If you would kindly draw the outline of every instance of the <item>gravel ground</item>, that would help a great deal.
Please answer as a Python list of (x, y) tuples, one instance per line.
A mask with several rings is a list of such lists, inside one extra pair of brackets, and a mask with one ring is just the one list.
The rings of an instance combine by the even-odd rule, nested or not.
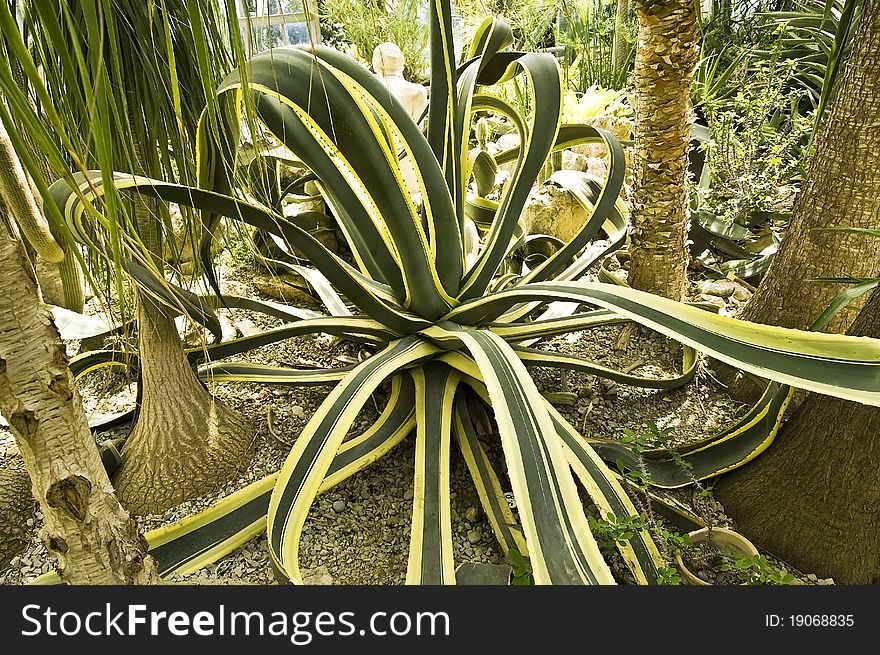
[[(383, 458), (317, 498), (307, 518), (300, 547), (300, 561), (306, 581), (313, 584), (401, 584), (405, 577), (412, 503), (413, 440), (410, 436)], [(564, 381), (558, 371), (535, 367), (531, 372), (541, 392), (559, 392), (565, 385), (573, 394), (556, 408), (586, 436), (618, 438), (626, 427), (638, 431), (648, 419), (673, 430), (679, 443), (714, 432), (743, 412), (744, 407), (723, 395), (704, 372), (684, 388), (667, 392), (609, 383), (587, 374), (569, 373)], [(143, 530), (150, 530), (198, 511), (226, 495), (276, 471), (305, 424), (331, 388), (238, 383), (209, 384), (213, 393), (253, 421), (257, 432), (256, 457), (243, 475), (218, 493), (181, 504), (160, 515), (138, 517)], [(540, 347), (590, 357), (599, 363), (640, 375), (662, 377), (673, 375), (680, 364), (680, 346), (648, 330), (637, 327), (625, 348), (620, 346), (622, 325), (561, 336), (544, 342)], [(499, 552), (462, 458), (454, 447), (451, 470), (453, 536), (456, 562), (504, 563), (504, 555)], [(292, 339), (240, 356), (236, 359), (276, 365), (310, 364), (337, 367), (357, 360), (357, 346), (319, 335)], [(250, 584), (273, 584), (265, 533), (195, 574), (172, 577), (173, 582), (221, 579)], [(133, 386), (123, 373), (111, 372), (91, 374), (81, 387), (87, 413), (123, 411), (133, 403)], [(53, 568), (37, 535), (42, 520), (39, 512), (27, 524), (33, 526), (31, 546), (0, 575), (0, 584), (24, 584)], [(254, 312), (231, 310), (226, 316), (241, 335), (281, 323)], [(682, 489), (676, 496), (719, 525), (732, 525), (719, 505)], [(248, 268), (225, 269), (222, 277), (229, 293), (252, 294)], [(356, 419), (350, 438), (373, 423), (384, 399), (377, 393)], [(0, 431), (0, 460), (18, 457), (16, 445), (8, 431)], [(126, 427), (98, 435), (100, 440), (125, 435)], [(500, 445), (488, 450), (494, 461), (501, 460)], [(814, 579), (798, 574), (804, 583), (816, 583)], [(78, 344), (68, 344), (73, 353)]]

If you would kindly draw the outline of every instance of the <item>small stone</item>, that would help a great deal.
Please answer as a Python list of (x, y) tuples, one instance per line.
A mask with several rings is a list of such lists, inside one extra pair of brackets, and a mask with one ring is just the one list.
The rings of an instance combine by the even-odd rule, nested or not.
[(812, 573), (810, 573), (806, 575), (807, 579), (813, 582), (817, 582), (818, 579), (816, 574)]
[(700, 294), (700, 300), (707, 303), (722, 307), (726, 304), (722, 297), (706, 294)]
[(321, 565), (311, 569), (304, 569), (301, 571), (303, 584), (310, 585), (331, 585), (335, 583), (326, 566)]
[(696, 575), (701, 580), (705, 582), (710, 582), (710, 577), (707, 571), (703, 570), (699, 570)]
[(477, 544), (482, 540), (482, 535), (478, 531), (474, 530), (469, 530), (467, 536), (468, 540), (470, 544)]
[(618, 396), (618, 392), (617, 383), (611, 380), (606, 380), (604, 379), (600, 381), (603, 388), (603, 393), (604, 397), (609, 398), (615, 398)]
[(414, 492), (412, 488), (408, 488), (404, 494), (404, 499), (408, 501), (412, 500), (414, 496)]
[(300, 418), (304, 417), (305, 413), (304, 408), (298, 405), (296, 405), (291, 408), (291, 414), (295, 417)]
[(740, 285), (736, 285), (736, 289), (733, 294), (733, 298), (738, 301), (742, 302), (746, 302), (752, 297), (753, 293), (748, 289)]
[(469, 523), (474, 523), (480, 519), (480, 513), (477, 507), (471, 506), (465, 512), (465, 518)]
[(587, 170), (589, 166), (588, 158), (585, 155), (568, 150), (564, 150), (562, 154), (562, 168), (566, 170), (573, 170), (583, 172)]
[(334, 512), (338, 514), (344, 512), (346, 508), (345, 502), (341, 500), (338, 500), (333, 503), (332, 508)]
[(593, 390), (591, 385), (584, 385), (578, 389), (577, 394), (579, 398), (584, 399), (590, 398), (593, 394)]
[(497, 141), (497, 145), (500, 151), (507, 150), (519, 146), (520, 142), (519, 134), (515, 133), (501, 135)]
[(698, 282), (697, 286), (701, 294), (723, 298), (729, 297), (735, 293), (739, 285), (729, 280), (706, 280)]

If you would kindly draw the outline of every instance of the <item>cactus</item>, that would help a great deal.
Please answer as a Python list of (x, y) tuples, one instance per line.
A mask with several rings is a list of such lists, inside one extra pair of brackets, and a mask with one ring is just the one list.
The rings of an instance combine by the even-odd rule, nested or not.
[(65, 259), (64, 252), (53, 236), (34, 195), (5, 127), (0, 122), (0, 194), (22, 233), (38, 255), (48, 262), (57, 264)]

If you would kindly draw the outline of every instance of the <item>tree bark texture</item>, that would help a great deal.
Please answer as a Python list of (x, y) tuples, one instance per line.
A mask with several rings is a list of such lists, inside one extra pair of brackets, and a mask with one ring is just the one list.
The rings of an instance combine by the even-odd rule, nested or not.
[(150, 583), (158, 580), (154, 562), (146, 553), (147, 545), (134, 522), (118, 502), (92, 436), (69, 368), (65, 347), (47, 309), (39, 300), (36, 282), (21, 243), (12, 238), (6, 217), (0, 217), (0, 382), (0, 409), (15, 436), (33, 485), (33, 494), (40, 504), (44, 515), (44, 541), (48, 552), (58, 560), (58, 572), (70, 584)]
[(686, 291), (687, 253), (685, 247), (688, 218), (688, 155), (692, 118), (690, 91), (698, 55), (696, 9), (692, 0), (637, 0), (636, 7), (639, 24), (639, 35), (635, 67), (635, 157), (632, 208), (631, 258), (629, 284), (639, 289), (677, 300), (683, 299)]
[[(83, 276), (75, 252), (75, 245), (66, 241), (53, 232), (55, 238), (64, 255), (60, 263), (54, 263), (39, 257), (35, 262), (36, 275), (44, 298), (47, 303), (61, 306), (75, 312), (82, 312), (85, 300)], [(48, 186), (58, 178), (53, 171), (46, 156), (37, 145), (30, 133), (17, 118), (16, 113), (12, 112), (12, 127), (21, 139), (30, 158), (37, 169), (37, 173)], [(26, 94), (30, 93), (28, 82), (20, 62), (10, 61), (12, 72), (18, 86)], [(28, 188), (42, 210), (42, 198), (33, 180), (28, 175)], [(50, 231), (55, 228), (50, 225)]]
[(0, 570), (5, 569), (13, 558), (20, 554), (28, 546), (30, 529), (26, 522), (34, 518), (35, 501), (31, 492), (31, 483), (26, 471), (16, 468), (9, 467), (0, 469)]
[[(807, 165), (802, 190), (795, 202), (792, 222), (773, 262), (741, 316), (744, 320), (801, 329), (807, 328), (843, 288), (840, 284), (812, 283), (809, 278), (846, 277), (873, 277), (880, 269), (880, 240), (866, 235), (814, 231), (816, 227), (842, 227), (880, 228), (880, 46), (880, 0), (865, 0), (861, 20), (853, 41), (853, 47), (828, 114), (814, 137), (814, 150)], [(842, 333), (853, 322), (863, 299), (840, 313), (825, 331)]]
[[(818, 394), (809, 394), (784, 427), (767, 451), (747, 465), (723, 476), (715, 487), (716, 496), (744, 534), (766, 550), (800, 568), (843, 584), (880, 584), (880, 408), (860, 404)], [(850, 329), (850, 334), (880, 338), (880, 290), (875, 290)]]
[[(139, 514), (159, 513), (184, 501), (214, 492), (243, 470), (249, 462), (253, 444), (253, 426), (212, 396), (197, 378), (185, 355), (171, 312), (154, 301), (145, 293), (139, 293), (138, 329), (142, 399), (136, 423), (122, 450), (122, 462), (113, 479), (119, 498), (129, 510)], [(161, 266), (156, 214), (142, 201), (138, 201), (135, 209), (140, 236)]]
[(141, 294), (138, 312), (139, 347), (141, 358), (142, 399), (137, 421), (122, 450), (122, 463), (114, 479), (119, 498), (129, 510), (139, 514), (159, 513), (186, 500), (214, 492), (239, 473), (248, 464), (253, 440), (253, 429), (245, 420), (212, 396), (196, 377), (183, 352), (175, 323), (167, 313), (145, 294)]

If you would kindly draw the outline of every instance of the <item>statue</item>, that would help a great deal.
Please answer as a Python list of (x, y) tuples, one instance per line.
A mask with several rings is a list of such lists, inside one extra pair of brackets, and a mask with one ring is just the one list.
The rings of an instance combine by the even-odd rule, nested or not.
[[(402, 76), (405, 60), (402, 51), (395, 43), (386, 42), (378, 45), (374, 50), (372, 58), (373, 71), (385, 85), (403, 107), (407, 110), (414, 121), (418, 121), (428, 104), (428, 96), (426, 88), (422, 85), (409, 82)], [(400, 168), (403, 179), (412, 198), (417, 204), (421, 202), (421, 193), (415, 173), (408, 157), (400, 159)]]
[(395, 43), (386, 42), (378, 45), (374, 50), (372, 58), (372, 64), (373, 70), (397, 99), (409, 112), (412, 118), (417, 121), (428, 104), (426, 88), (422, 85), (409, 82), (402, 76), (405, 60), (402, 51)]

